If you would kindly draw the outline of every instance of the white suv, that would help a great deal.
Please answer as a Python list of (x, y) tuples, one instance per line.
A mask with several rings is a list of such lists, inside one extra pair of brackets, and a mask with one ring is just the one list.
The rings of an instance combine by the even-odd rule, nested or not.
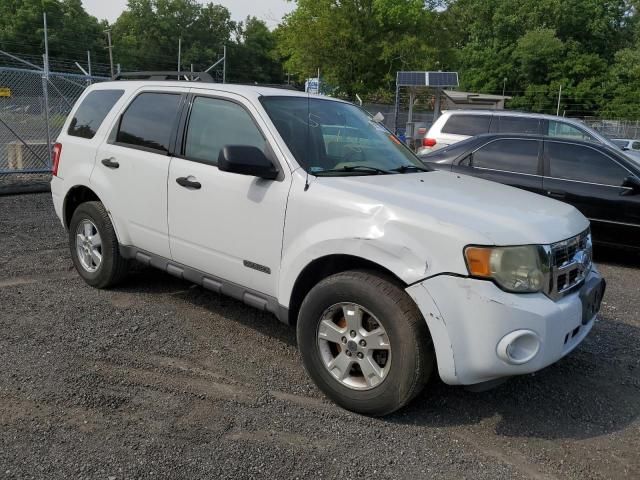
[(539, 370), (559, 360), (577, 346), (591, 330), (604, 292), (604, 281), (591, 261), (589, 223), (573, 206), (484, 180), (426, 168), (401, 142), (359, 108), (339, 100), (262, 87), (170, 81), (117, 81), (93, 85), (82, 95), (65, 124), (54, 150), (54, 174), (51, 184), (55, 211), (68, 231), (71, 254), (77, 271), (87, 283), (101, 289), (113, 286), (122, 278), (133, 259), (274, 314), (280, 321), (296, 326), (299, 347), (307, 372), (326, 395), (345, 408), (371, 415), (383, 415), (398, 409), (418, 394), (434, 370), (450, 385), (473, 385)]
[(618, 150), (618, 146), (596, 131), (579, 121), (573, 119), (549, 115), (522, 112), (498, 110), (452, 110), (444, 112), (434, 123), (426, 134), (417, 150), (417, 155), (425, 155), (431, 152), (477, 135), (492, 133), (531, 134), (559, 138), (564, 138), (581, 140), (604, 144)]

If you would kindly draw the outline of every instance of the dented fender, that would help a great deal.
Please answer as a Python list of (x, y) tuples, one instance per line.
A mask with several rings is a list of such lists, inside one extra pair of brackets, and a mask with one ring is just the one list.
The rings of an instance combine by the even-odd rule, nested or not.
[(439, 375), (444, 382), (448, 384), (458, 384), (453, 346), (450, 338), (445, 318), (440, 311), (435, 301), (423, 283), (418, 283), (406, 289), (406, 291), (414, 301), (423, 315), (429, 329), (433, 343), (436, 355)]
[(348, 255), (363, 258), (388, 270), (408, 285), (442, 272), (456, 272), (462, 274), (466, 272), (462, 251), (464, 246), (463, 239), (474, 238), (455, 222), (448, 222), (430, 215), (427, 211), (376, 199), (364, 192), (356, 191), (351, 184), (343, 185), (345, 179), (311, 178), (309, 188), (305, 188), (306, 176), (297, 170), (293, 175), (285, 222), (281, 266), (278, 290), (278, 299), (281, 305), (288, 307), (295, 281), (307, 265), (320, 258), (331, 255)]

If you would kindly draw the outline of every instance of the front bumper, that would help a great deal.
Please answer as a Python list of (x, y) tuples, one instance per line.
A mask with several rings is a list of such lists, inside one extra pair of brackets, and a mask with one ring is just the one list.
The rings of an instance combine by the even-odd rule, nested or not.
[(505, 292), (489, 281), (445, 275), (433, 277), (406, 289), (417, 304), (428, 324), (435, 348), (440, 376), (445, 383), (456, 385), (470, 385), (489, 381), (508, 376), (532, 373), (554, 363), (572, 351), (587, 335), (593, 327), (597, 312), (583, 320), (583, 301), (585, 290), (590, 286), (604, 284), (601, 275), (594, 266), (581, 289), (555, 301), (542, 294), (516, 294)]

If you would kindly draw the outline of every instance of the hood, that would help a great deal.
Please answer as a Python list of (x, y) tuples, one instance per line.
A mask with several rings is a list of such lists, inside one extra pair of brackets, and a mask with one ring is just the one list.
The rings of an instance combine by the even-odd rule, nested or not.
[(497, 183), (464, 175), (442, 171), (422, 173), (349, 177), (317, 178), (318, 183), (339, 188), (359, 197), (369, 203), (383, 205), (394, 213), (397, 221), (403, 218), (413, 224), (422, 223), (431, 230), (441, 232), (448, 230), (453, 234), (466, 235), (466, 239), (459, 239), (467, 243), (498, 245), (549, 244), (577, 235), (589, 226), (588, 220), (572, 206), (546, 197)]

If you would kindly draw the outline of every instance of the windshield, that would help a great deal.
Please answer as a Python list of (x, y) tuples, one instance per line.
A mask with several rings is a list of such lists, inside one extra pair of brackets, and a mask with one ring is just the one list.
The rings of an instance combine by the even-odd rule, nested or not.
[(363, 175), (401, 173), (410, 173), (429, 170), (414, 154), (383, 126), (375, 121), (364, 111), (352, 104), (323, 99), (303, 97), (262, 97), (261, 101), (266, 111), (299, 164), (310, 174), (321, 176)]

